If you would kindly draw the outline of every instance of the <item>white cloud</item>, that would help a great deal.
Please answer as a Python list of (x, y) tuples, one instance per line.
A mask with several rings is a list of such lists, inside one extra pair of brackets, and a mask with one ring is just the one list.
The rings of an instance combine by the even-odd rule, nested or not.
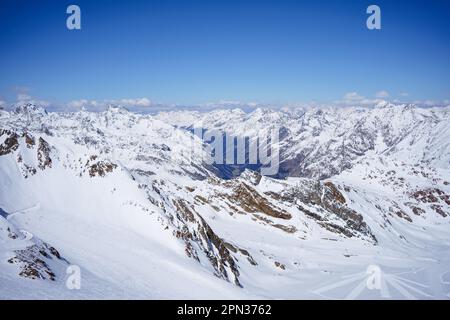
[(375, 96), (377, 97), (375, 98), (388, 98), (390, 96), (388, 92), (384, 90), (377, 92)]
[(401, 97), (405, 97), (409, 96), (409, 93), (408, 92), (402, 92), (399, 94)]
[(74, 108), (78, 109), (84, 107), (82, 106), (87, 106), (91, 103), (87, 100), (85, 99), (81, 99), (79, 100), (75, 100), (71, 101), (66, 105), (70, 108)]
[(350, 92), (345, 94), (342, 100), (335, 101), (334, 104), (337, 106), (372, 106), (385, 101), (385, 100), (379, 98), (375, 99), (370, 99), (358, 94), (357, 92)]
[(20, 102), (27, 102), (31, 100), (31, 96), (27, 95), (29, 94), (24, 93), (21, 93), (17, 94), (17, 101)]
[(122, 99), (117, 99), (103, 100), (101, 101), (84, 99), (74, 100), (67, 103), (67, 107), (71, 109), (79, 109), (83, 107), (91, 109), (101, 109), (105, 108), (110, 105), (116, 105), (126, 107), (151, 107), (153, 104), (151, 100), (145, 97), (141, 98), (133, 99), (132, 98)]
[[(371, 107), (381, 103), (391, 102), (396, 104), (411, 103), (424, 107), (445, 106), (450, 106), (450, 99), (437, 101), (427, 100), (405, 101), (407, 99), (388, 99), (389, 95), (387, 91), (381, 91), (376, 94), (377, 98), (368, 98), (355, 91), (346, 93), (340, 100), (329, 102), (298, 102), (284, 105), (276, 104), (266, 104), (254, 102), (246, 102), (231, 100), (220, 100), (219, 102), (200, 105), (183, 106), (177, 105), (161, 104), (155, 103), (146, 97), (138, 98), (109, 99), (99, 100), (80, 99), (71, 101), (67, 103), (50, 103), (46, 101), (36, 99), (28, 94), (25, 89), (17, 93), (17, 103), (32, 103), (46, 108), (51, 111), (77, 111), (84, 107), (90, 111), (103, 111), (110, 105), (127, 107), (130, 111), (143, 112), (150, 112), (145, 109), (151, 108), (151, 112), (162, 110), (182, 108), (197, 109), (201, 110), (229, 108), (241, 108), (244, 110), (250, 110), (259, 106), (263, 106), (276, 109), (283, 107), (289, 108), (300, 107), (304, 108), (313, 107)], [(7, 108), (7, 102), (0, 99), (0, 108)], [(402, 96), (407, 96), (407, 93), (403, 93)], [(386, 99), (380, 98), (385, 96)]]
[(37, 99), (30, 96), (29, 94), (21, 92), (23, 93), (17, 93), (17, 103), (20, 104), (28, 103), (32, 103), (39, 106), (44, 107), (44, 108), (49, 106), (50, 104), (48, 101)]
[(432, 100), (425, 100), (423, 101), (417, 101), (417, 103), (416, 104), (425, 106), (430, 107), (434, 106), (440, 103), (437, 102)]
[(248, 102), (236, 100), (225, 100), (223, 99), (216, 102), (210, 102), (203, 104), (199, 105), (202, 107), (209, 108), (221, 108), (225, 109), (234, 108), (256, 108), (261, 105), (260, 103), (252, 101)]
[(414, 100), (416, 101), (412, 101), (412, 104), (423, 107), (435, 107), (450, 106), (450, 100)]
[(111, 100), (112, 104), (119, 104), (127, 106), (131, 106), (148, 107), (152, 106), (152, 101), (149, 99), (145, 97), (144, 98), (132, 99), (122, 99), (117, 101), (115, 100)]
[(349, 92), (344, 95), (344, 101), (359, 101), (364, 99), (364, 97), (359, 95), (357, 92)]

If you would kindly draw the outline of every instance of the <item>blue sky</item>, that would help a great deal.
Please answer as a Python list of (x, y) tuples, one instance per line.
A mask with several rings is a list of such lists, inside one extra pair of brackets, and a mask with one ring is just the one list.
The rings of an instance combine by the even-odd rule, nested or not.
[[(262, 103), (331, 102), (344, 99), (365, 100), (375, 99), (377, 94), (384, 98), (413, 101), (420, 100), (444, 101), (450, 99), (450, 1), (400, 1), (356, 1), (346, 0), (288, 1), (242, 0), (212, 1), (189, 0), (139, 1), (38, 1), (2, 0), (0, 4), (0, 100), (12, 102), (20, 95), (61, 104), (76, 100), (114, 101), (143, 98), (162, 103), (197, 104), (224, 100), (253, 101)], [(367, 30), (366, 25), (366, 9), (372, 3), (381, 7), (382, 30)], [(75, 3), (81, 7), (81, 30), (70, 31), (66, 27), (66, 7)]]

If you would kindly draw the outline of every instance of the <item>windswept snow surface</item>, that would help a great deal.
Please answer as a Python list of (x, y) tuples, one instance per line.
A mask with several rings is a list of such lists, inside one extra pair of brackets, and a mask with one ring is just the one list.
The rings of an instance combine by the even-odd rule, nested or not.
[[(360, 108), (289, 111), (257, 110), (249, 114), (237, 109), (207, 112), (181, 111), (140, 116), (121, 108), (110, 108), (104, 112), (50, 113), (34, 105), (25, 105), (12, 112), (2, 112), (0, 123), (0, 299), (104, 299), (108, 298), (167, 299), (335, 299), (339, 298), (382, 299), (448, 299), (450, 292), (450, 110), (446, 108), (423, 109), (410, 106), (385, 104), (368, 110)], [(219, 128), (239, 136), (250, 136), (274, 126), (285, 133), (280, 142), (283, 179), (265, 177), (248, 170), (228, 181), (217, 177), (215, 169), (202, 162), (205, 144), (189, 131), (199, 121), (206, 128)], [(70, 289), (68, 266), (80, 267), (80, 289)]]

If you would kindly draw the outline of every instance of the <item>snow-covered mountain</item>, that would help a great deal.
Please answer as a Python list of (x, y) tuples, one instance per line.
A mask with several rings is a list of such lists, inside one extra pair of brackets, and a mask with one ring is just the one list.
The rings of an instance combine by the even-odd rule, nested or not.
[[(449, 296), (450, 255), (450, 108), (419, 108), (409, 105), (381, 104), (373, 108), (281, 110), (258, 109), (248, 114), (238, 109), (206, 112), (178, 111), (143, 116), (114, 106), (103, 112), (52, 113), (29, 103), (11, 112), (0, 111), (0, 298), (371, 298), (389, 297), (406, 298), (444, 298)], [(216, 129), (238, 136), (250, 137), (275, 129), (279, 132), (280, 173), (271, 177), (262, 176), (250, 166), (211, 166), (204, 161), (208, 146), (191, 131), (198, 125), (205, 129)], [(66, 284), (70, 265), (81, 269), (81, 289), (71, 291)], [(371, 270), (381, 271), (382, 290), (372, 290), (364, 285)]]
[[(448, 124), (450, 115), (450, 108), (418, 108), (411, 105), (395, 105), (388, 103), (380, 103), (373, 108), (315, 108), (300, 110), (287, 110), (283, 112), (267, 109), (257, 109), (251, 113), (244, 113), (241, 109), (227, 110), (219, 110), (207, 113), (182, 111), (161, 113), (156, 118), (178, 127), (189, 128), (196, 125), (209, 129), (223, 130), (237, 136), (244, 135), (250, 137), (266, 131), (275, 129), (280, 131), (280, 147), (281, 153), (279, 177), (291, 176), (324, 179), (340, 173), (346, 169), (350, 169), (359, 158), (371, 154), (392, 154), (394, 158), (404, 160), (412, 164), (419, 162), (427, 166), (448, 167), (450, 157)], [(400, 154), (396, 155), (397, 150)]]

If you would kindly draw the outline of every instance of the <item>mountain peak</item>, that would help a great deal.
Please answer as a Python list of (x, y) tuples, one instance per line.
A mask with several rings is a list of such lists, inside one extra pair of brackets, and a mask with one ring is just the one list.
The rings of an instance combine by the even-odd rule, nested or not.
[(38, 106), (32, 102), (28, 102), (28, 103), (17, 105), (14, 111), (14, 113), (18, 114), (22, 114), (33, 115), (43, 116), (48, 114), (45, 108)]

